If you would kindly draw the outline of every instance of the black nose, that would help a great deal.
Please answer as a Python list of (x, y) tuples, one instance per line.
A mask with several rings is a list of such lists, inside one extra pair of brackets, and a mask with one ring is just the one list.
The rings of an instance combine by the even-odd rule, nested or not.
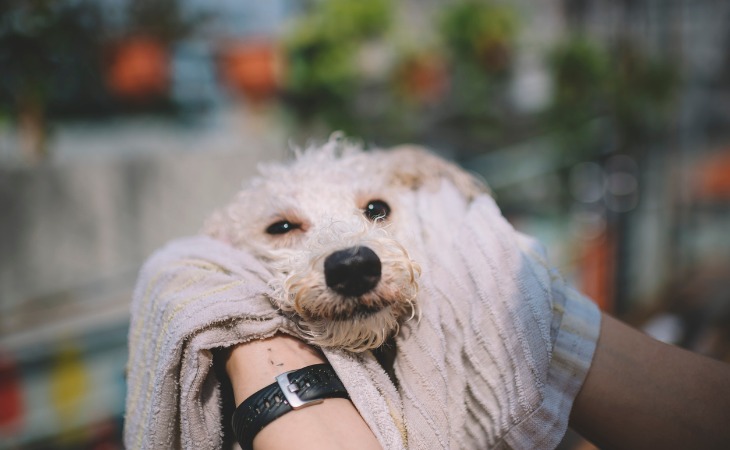
[(329, 255), (324, 262), (325, 279), (327, 286), (342, 295), (347, 296), (359, 296), (372, 290), (378, 283), (381, 277), (381, 261), (373, 250), (367, 247), (359, 246), (337, 251)]

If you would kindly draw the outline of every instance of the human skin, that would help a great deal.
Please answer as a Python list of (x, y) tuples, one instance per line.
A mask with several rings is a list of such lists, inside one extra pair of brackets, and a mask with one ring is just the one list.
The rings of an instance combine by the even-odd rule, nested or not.
[[(730, 366), (667, 344), (661, 343), (609, 316), (604, 314), (594, 357), (585, 381), (574, 402), (570, 418), (570, 426), (602, 449), (620, 449), (625, 450), (654, 448), (671, 449), (730, 449), (730, 427), (726, 426), (730, 413)], [(344, 399), (327, 399), (324, 403), (288, 413), (264, 428), (253, 441), (255, 449), (290, 449), (293, 444), (302, 449), (380, 449), (377, 440), (351, 402)], [(260, 388), (269, 384), (282, 372), (324, 362), (324, 357), (313, 348), (290, 336), (278, 335), (268, 339), (246, 343), (233, 348), (226, 363), (237, 405)]]
[(669, 449), (730, 449), (730, 428), (727, 421), (730, 416), (730, 365), (655, 340), (604, 313), (601, 331), (593, 361), (581, 390), (575, 399), (570, 419), (570, 426), (600, 448), (629, 450), (654, 448)]
[[(351, 402), (347, 399), (331, 398), (321, 403), (287, 413), (267, 426), (256, 435), (253, 444), (255, 449), (280, 449), (361, 450), (382, 449), (374, 435)], [(268, 339), (251, 341), (233, 348), (226, 362), (226, 369), (232, 384), (235, 400), (237, 405), (258, 390), (272, 383), (275, 377), (283, 372), (326, 362), (325, 358), (313, 348), (290, 336), (280, 334)]]

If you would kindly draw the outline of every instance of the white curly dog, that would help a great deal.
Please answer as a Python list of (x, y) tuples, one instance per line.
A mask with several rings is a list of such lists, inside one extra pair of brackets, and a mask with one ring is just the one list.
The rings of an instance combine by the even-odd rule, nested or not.
[(334, 137), (321, 147), (312, 147), (296, 152), (296, 159), (287, 163), (262, 165), (259, 169), (260, 175), (251, 181), (230, 204), (213, 214), (204, 227), (204, 233), (254, 254), (272, 273), (272, 301), (281, 312), (291, 318), (314, 345), (360, 352), (381, 346), (387, 339), (397, 333), (401, 324), (418, 315), (418, 290), (419, 266), (409, 253), (408, 242), (412, 239), (409, 212), (400, 194), (408, 190), (437, 187), (442, 179), (449, 179), (466, 197), (471, 198), (485, 191), (485, 186), (462, 169), (416, 146), (402, 146), (387, 150), (363, 151), (359, 145)]

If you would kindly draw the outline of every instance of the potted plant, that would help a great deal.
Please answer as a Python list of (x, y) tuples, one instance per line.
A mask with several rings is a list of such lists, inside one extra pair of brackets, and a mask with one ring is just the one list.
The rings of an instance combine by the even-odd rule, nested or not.
[(285, 102), (294, 112), (297, 118), (309, 123), (314, 118), (321, 118), (333, 128), (345, 129), (351, 132), (357, 121), (357, 104), (358, 90), (362, 88), (365, 80), (358, 66), (358, 57), (362, 48), (369, 43), (381, 37), (390, 24), (392, 5), (386, 0), (376, 0), (365, 2), (346, 0), (325, 0), (301, 17), (284, 40), (284, 54), (286, 63), (283, 98)]
[(506, 74), (511, 66), (518, 29), (518, 23), (517, 16), (511, 8), (495, 2), (487, 1), (466, 0), (450, 5), (444, 10), (441, 22), (441, 31), (448, 47), (451, 51), (454, 59), (459, 63), (477, 66), (488, 75), (495, 76)]
[(126, 24), (117, 37), (112, 39), (107, 48), (107, 57), (106, 74), (108, 89), (123, 101), (130, 101), (137, 104), (153, 103), (165, 99), (169, 89), (170, 75), (170, 46), (175, 42), (190, 35), (208, 17), (188, 15), (182, 8), (179, 0), (129, 0), (126, 11)]

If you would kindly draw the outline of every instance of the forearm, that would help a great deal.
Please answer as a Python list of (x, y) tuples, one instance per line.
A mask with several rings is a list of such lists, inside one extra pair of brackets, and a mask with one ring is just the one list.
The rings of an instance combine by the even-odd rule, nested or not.
[(604, 315), (602, 327), (593, 363), (580, 393), (576, 398), (571, 416), (571, 426), (601, 448), (630, 449), (660, 448), (669, 449), (702, 448), (730, 448), (730, 434), (726, 422), (730, 412), (730, 366), (654, 340), (610, 317)]
[[(372, 432), (349, 400), (334, 398), (325, 400), (323, 403), (287, 413), (267, 426), (257, 434), (254, 443), (255, 449), (338, 449), (381, 449)], [(226, 370), (231, 380), (236, 404), (239, 404), (252, 394), (273, 382), (275, 377), (283, 372), (325, 362), (325, 358), (313, 348), (294, 338), (283, 335), (277, 335), (268, 339), (254, 341), (234, 347), (231, 351), (226, 364)]]

